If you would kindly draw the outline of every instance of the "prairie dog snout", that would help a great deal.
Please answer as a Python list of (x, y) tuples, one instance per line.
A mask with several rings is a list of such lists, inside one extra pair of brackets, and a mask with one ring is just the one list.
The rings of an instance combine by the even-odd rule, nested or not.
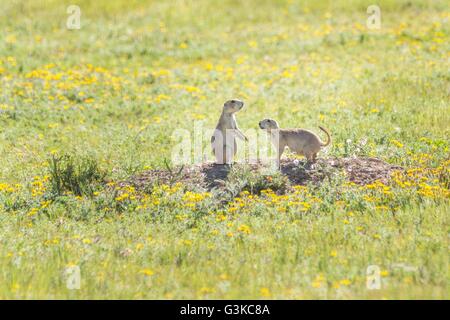
[(314, 133), (308, 130), (302, 129), (281, 129), (276, 121), (272, 119), (265, 119), (259, 122), (259, 127), (264, 130), (266, 130), (271, 136), (272, 142), (277, 149), (278, 153), (278, 167), (280, 164), (280, 158), (286, 146), (293, 152), (306, 157), (308, 162), (314, 163), (316, 160), (317, 154), (323, 147), (328, 146), (331, 142), (331, 137), (327, 130), (319, 126), (319, 129), (323, 131), (327, 136), (327, 142), (325, 143)]
[(245, 103), (239, 100), (233, 99), (234, 100), (229, 100), (224, 103), (221, 115), (211, 140), (212, 151), (216, 158), (216, 163), (221, 164), (230, 164), (237, 151), (237, 146), (235, 138), (236, 136), (243, 140), (248, 141), (247, 137), (241, 132), (237, 125), (235, 113), (242, 109)]
[(278, 123), (275, 120), (271, 119), (265, 119), (259, 122), (259, 127), (262, 129), (267, 129), (269, 130), (274, 129), (278, 129), (279, 127)]

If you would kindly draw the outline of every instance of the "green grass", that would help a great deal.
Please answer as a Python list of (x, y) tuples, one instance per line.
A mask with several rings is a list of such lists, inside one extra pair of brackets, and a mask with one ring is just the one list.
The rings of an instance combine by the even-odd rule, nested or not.
[[(448, 298), (449, 128), (449, 8), (446, 1), (378, 1), (382, 15), (381, 30), (369, 30), (366, 25), (368, 1), (147, 1), (76, 1), (82, 12), (80, 30), (66, 30), (67, 4), (61, 1), (41, 1), (3, 2), (0, 22), (0, 298), (304, 298), (386, 298), (391, 299)], [(363, 188), (347, 184), (341, 176), (285, 195), (259, 194), (265, 182), (252, 176), (251, 185), (257, 185), (258, 195), (245, 194), (224, 204), (220, 194), (188, 193), (183, 185), (149, 187), (146, 193), (109, 184), (150, 168), (163, 169), (179, 140), (171, 136), (178, 127), (194, 134), (192, 123), (202, 121), (203, 129), (214, 127), (225, 99), (242, 98), (247, 106), (237, 115), (240, 128), (261, 133), (257, 122), (266, 117), (274, 118), (284, 127), (329, 128), (334, 144), (320, 157), (371, 156), (405, 167), (408, 171), (398, 176), (389, 188), (379, 184)], [(380, 290), (366, 289), (366, 269), (375, 264), (381, 269), (382, 285)], [(76, 264), (81, 269), (81, 289), (67, 290), (65, 268)], [(234, 172), (233, 180), (245, 179), (246, 172)], [(56, 171), (50, 159), (64, 159)], [(398, 264), (415, 267), (414, 272), (398, 268)], [(209, 130), (202, 145), (208, 148)]]

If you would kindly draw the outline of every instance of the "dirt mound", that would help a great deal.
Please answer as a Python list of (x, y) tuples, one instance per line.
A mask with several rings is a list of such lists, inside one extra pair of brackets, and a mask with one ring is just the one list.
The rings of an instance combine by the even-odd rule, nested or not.
[[(328, 159), (320, 159), (312, 166), (307, 165), (304, 161), (293, 159), (283, 159), (281, 162), (281, 173), (287, 177), (292, 185), (304, 185), (310, 182), (318, 183), (338, 171), (344, 171), (347, 179), (357, 184), (363, 185), (372, 183), (378, 180), (388, 185), (393, 170), (404, 170), (401, 167), (389, 164), (379, 159), (373, 158), (330, 158)], [(263, 174), (275, 173), (265, 164), (258, 162), (246, 164), (237, 163), (232, 166), (223, 165), (219, 165), (212, 163), (206, 163), (190, 166), (181, 167), (168, 170), (149, 170), (133, 177), (121, 184), (133, 185), (137, 189), (145, 190), (155, 184), (173, 184), (177, 182), (207, 190), (223, 186), (232, 168), (240, 167), (245, 168), (253, 172), (259, 172)]]

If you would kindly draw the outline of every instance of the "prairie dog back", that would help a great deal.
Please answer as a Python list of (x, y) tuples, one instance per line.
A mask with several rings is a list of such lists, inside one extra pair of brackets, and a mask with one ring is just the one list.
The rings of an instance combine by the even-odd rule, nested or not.
[(306, 157), (308, 161), (314, 163), (318, 152), (324, 147), (331, 143), (331, 138), (327, 130), (319, 126), (320, 130), (326, 133), (327, 137), (327, 143), (323, 143), (319, 136), (311, 131), (303, 129), (280, 129), (278, 124), (275, 120), (269, 119), (265, 119), (259, 122), (260, 128), (267, 131), (271, 136), (272, 142), (278, 151), (278, 165), (279, 165), (281, 156), (286, 146), (288, 146), (290, 150), (298, 154)]

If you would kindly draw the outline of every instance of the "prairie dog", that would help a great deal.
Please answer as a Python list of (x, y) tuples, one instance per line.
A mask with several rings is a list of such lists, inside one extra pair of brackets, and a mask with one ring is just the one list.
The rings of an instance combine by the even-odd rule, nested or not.
[(302, 129), (280, 129), (278, 123), (272, 119), (265, 119), (259, 122), (259, 127), (264, 130), (266, 130), (271, 136), (272, 142), (277, 149), (278, 153), (278, 168), (280, 165), (280, 160), (286, 146), (288, 146), (291, 151), (306, 157), (309, 163), (314, 163), (316, 160), (317, 153), (324, 147), (328, 146), (331, 142), (331, 138), (329, 132), (322, 127), (318, 126), (327, 136), (327, 142), (323, 143), (319, 137), (314, 133), (308, 130)]
[(237, 151), (237, 146), (235, 138), (236, 136), (243, 140), (248, 141), (247, 137), (239, 129), (236, 122), (235, 113), (242, 109), (244, 105), (243, 101), (235, 100), (229, 100), (224, 103), (222, 112), (213, 135), (211, 138), (211, 142), (212, 150), (218, 164), (231, 164), (233, 158)]

